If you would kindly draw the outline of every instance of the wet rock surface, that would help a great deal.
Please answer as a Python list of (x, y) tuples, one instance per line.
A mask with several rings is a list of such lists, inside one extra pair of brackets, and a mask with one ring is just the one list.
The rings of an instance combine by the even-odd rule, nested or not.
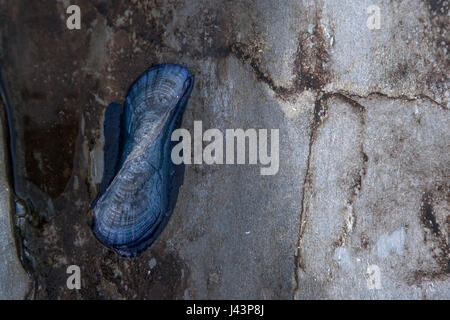
[[(24, 267), (36, 284), (31, 298), (91, 299), (238, 298), (449, 298), (449, 198), (448, 31), (444, 24), (449, 15), (447, 1), (303, 1), (281, 2), (267, 1), (74, 1), (37, 2), (0, 0), (0, 59), (4, 80), (11, 100), (17, 148), (15, 154), (18, 176), (15, 191), (28, 205), (26, 222), (15, 226)], [(176, 209), (166, 230), (151, 248), (135, 260), (122, 259), (96, 242), (87, 223), (92, 219), (89, 206), (96, 197), (103, 169), (103, 117), (106, 106), (113, 101), (122, 102), (130, 84), (151, 65), (165, 62), (184, 63), (197, 79), (182, 125), (192, 133), (195, 120), (201, 120), (204, 128), (280, 129), (280, 166), (277, 175), (261, 176), (259, 165), (188, 165)], [(82, 30), (66, 29), (68, 3), (81, 6)], [(82, 289), (68, 290), (66, 268), (73, 263), (81, 267)], [(377, 4), (381, 10), (381, 30), (370, 30), (366, 25), (368, 5)]]

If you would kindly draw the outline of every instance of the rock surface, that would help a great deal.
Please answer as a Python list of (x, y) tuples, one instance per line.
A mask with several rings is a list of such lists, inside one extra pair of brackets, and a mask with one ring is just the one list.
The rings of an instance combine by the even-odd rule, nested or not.
[(14, 236), (12, 231), (13, 227), (11, 221), (11, 216), (14, 204), (12, 190), (10, 186), (8, 163), (9, 162), (8, 155), (7, 144), (5, 138), (6, 133), (5, 120), (2, 114), (0, 117), (0, 258), (0, 300), (17, 299), (24, 299), (27, 295), (29, 291), (31, 283), (18, 258), (16, 249)]
[[(82, 30), (67, 30), (66, 25), (68, 0), (44, 3), (0, 0), (0, 62), (14, 111), (18, 150), (16, 156), (19, 175), (16, 194), (34, 203), (26, 225), (20, 228), (25, 268), (37, 279), (35, 298), (91, 299), (96, 298), (253, 298), (278, 299), (345, 298), (450, 299), (449, 238), (449, 103), (448, 14), (448, 1), (232, 1), (130, 1), (78, 0), (82, 16)], [(92, 218), (88, 207), (96, 196), (103, 166), (103, 111), (111, 101), (122, 101), (130, 84), (149, 66), (164, 62), (184, 63), (196, 76), (196, 84), (182, 124), (192, 133), (195, 121), (202, 121), (203, 129), (279, 129), (280, 163), (277, 175), (260, 176), (260, 165), (199, 165), (188, 165), (176, 209), (166, 230), (155, 244), (136, 260), (122, 260), (99, 244), (92, 235), (87, 222)], [(66, 289), (67, 267), (74, 264), (81, 267), (82, 289)], [(367, 28), (367, 8), (374, 3), (380, 8), (380, 30)]]
[(448, 169), (450, 164), (448, 154), (450, 140), (448, 111), (427, 100), (410, 101), (374, 96), (354, 101), (339, 95), (329, 97), (321, 101), (325, 116), (317, 126), (312, 136), (307, 177), (305, 183), (300, 241), (297, 298), (412, 299), (432, 299), (448, 297), (450, 285), (449, 272), (449, 220), (448, 209), (449, 191)]

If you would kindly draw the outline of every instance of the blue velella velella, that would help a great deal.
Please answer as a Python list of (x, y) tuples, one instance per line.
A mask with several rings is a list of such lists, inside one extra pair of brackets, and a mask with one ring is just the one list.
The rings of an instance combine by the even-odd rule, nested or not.
[(92, 206), (94, 216), (92, 227), (95, 236), (106, 246), (114, 250), (121, 256), (130, 258), (135, 257), (141, 253), (154, 242), (165, 227), (175, 207), (179, 189), (183, 182), (184, 164), (174, 165), (171, 159), (171, 150), (175, 143), (170, 140), (173, 131), (179, 127), (194, 83), (194, 78), (185, 67), (173, 64), (163, 64), (147, 70), (131, 87), (126, 97), (124, 106), (116, 103), (110, 104), (105, 114), (104, 132), (105, 136), (105, 167), (103, 179), (99, 189), (99, 195)]

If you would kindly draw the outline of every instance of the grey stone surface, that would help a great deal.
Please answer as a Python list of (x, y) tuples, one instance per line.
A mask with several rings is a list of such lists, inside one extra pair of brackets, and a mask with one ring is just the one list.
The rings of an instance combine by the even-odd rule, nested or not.
[[(299, 286), (296, 293), (296, 298), (413, 299), (448, 299), (450, 293), (449, 266), (449, 220), (448, 212), (449, 188), (448, 173), (450, 161), (449, 147), (450, 139), (448, 130), (450, 123), (448, 111), (427, 100), (406, 101), (375, 96), (355, 102), (334, 95), (323, 102), (325, 116), (314, 134), (304, 195), (300, 248)], [(368, 274), (373, 267), (378, 268), (379, 286), (375, 288), (367, 282), (371, 279)]]
[(5, 140), (5, 123), (3, 117), (0, 117), (0, 300), (24, 299), (29, 290), (30, 282), (28, 277), (23, 268), (17, 255), (13, 233), (13, 229), (11, 217), (11, 211), (14, 204), (12, 196), (12, 191), (8, 179), (8, 170), (7, 165), (8, 161)]
[[(229, 128), (280, 128), (280, 169), (275, 176), (260, 176), (260, 165), (199, 165), (188, 169), (173, 219), (162, 239), (179, 251), (180, 255), (191, 271), (187, 289), (190, 298), (253, 298), (258, 299), (291, 298), (295, 283), (294, 273), (299, 214), (301, 207), (301, 191), (309, 138), (309, 123), (313, 115), (314, 99), (307, 93), (301, 103), (288, 105), (295, 111), (285, 111), (265, 85), (254, 81), (254, 77), (247, 67), (243, 67), (236, 58), (224, 60), (218, 69), (208, 69), (219, 78), (210, 88), (198, 93), (206, 99), (203, 103), (209, 107), (200, 115), (205, 128), (217, 128), (223, 131)], [(188, 110), (185, 119), (186, 127), (192, 132), (192, 120), (198, 119), (198, 115), (193, 117)], [(215, 87), (221, 87), (220, 96), (215, 93)], [(194, 96), (191, 105), (199, 105)]]
[[(32, 199), (37, 211), (21, 234), (28, 262), (37, 280), (36, 297), (76, 299), (110, 298), (238, 298), (271, 299), (353, 298), (450, 299), (449, 266), (449, 156), (448, 73), (448, 6), (445, 1), (273, 1), (269, 0), (205, 1), (81, 1), (82, 31), (67, 31), (65, 25), (67, 1), (48, 3), (0, 0), (1, 41), (8, 44), (0, 57), (18, 124), (19, 194)], [(110, 101), (122, 101), (129, 85), (150, 65), (165, 62), (183, 63), (196, 75), (196, 84), (182, 124), (192, 133), (194, 121), (202, 120), (204, 129), (259, 128), (280, 130), (280, 168), (275, 176), (260, 176), (260, 165), (188, 165), (185, 179), (173, 217), (158, 241), (138, 259), (130, 261), (117, 258), (94, 239), (86, 222), (91, 218), (89, 207), (96, 195), (101, 172), (103, 112)], [(65, 286), (67, 265), (78, 264), (82, 271), (82, 290), (70, 292)], [(380, 6), (381, 30), (370, 30), (366, 25), (368, 5)]]

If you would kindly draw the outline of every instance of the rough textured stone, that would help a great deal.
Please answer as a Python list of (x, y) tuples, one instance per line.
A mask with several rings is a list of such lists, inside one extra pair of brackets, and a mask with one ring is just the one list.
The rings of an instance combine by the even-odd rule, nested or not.
[(0, 300), (11, 299), (23, 299), (28, 293), (30, 286), (30, 282), (17, 256), (14, 236), (12, 231), (13, 227), (11, 221), (11, 215), (14, 205), (12, 191), (10, 186), (9, 177), (8, 162), (7, 145), (5, 139), (6, 131), (4, 118), (2, 114), (0, 117), (0, 258)]
[[(410, 98), (426, 95), (442, 104), (448, 104), (448, 42), (449, 34), (444, 22), (448, 14), (448, 5), (444, 11), (434, 11), (431, 6), (435, 1), (399, 1), (393, 2), (364, 0), (366, 1), (324, 1), (320, 11), (322, 17), (320, 22), (328, 37), (333, 44), (329, 46), (328, 53), (330, 57), (329, 67), (331, 79), (324, 90), (331, 92), (341, 91), (364, 96), (374, 92), (379, 92), (392, 97), (404, 96)], [(379, 5), (381, 17), (381, 28), (372, 30), (366, 26), (367, 15), (366, 10), (372, 4)]]
[[(18, 236), (23, 241), (23, 265), (37, 280), (36, 298), (378, 298), (449, 298), (449, 202), (448, 27), (448, 5), (446, 1), (273, 1), (269, 0), (199, 1), (77, 1), (82, 13), (82, 31), (65, 29), (67, 1), (39, 2), (0, 0), (0, 60), (16, 123), (18, 178), (16, 194), (33, 202), (33, 209)], [(204, 129), (253, 128), (280, 129), (280, 168), (276, 176), (260, 176), (260, 165), (189, 165), (173, 218), (159, 240), (137, 260), (122, 260), (100, 245), (89, 232), (89, 206), (97, 194), (104, 139), (102, 135), (104, 109), (111, 101), (122, 101), (130, 84), (149, 66), (164, 62), (184, 63), (196, 76), (196, 84), (182, 125), (192, 132), (194, 120), (202, 120)], [(82, 290), (72, 292), (66, 288), (66, 268), (73, 263), (82, 267)], [(379, 5), (381, 12), (381, 30), (371, 30), (366, 27), (368, 5)], [(376, 275), (380, 274), (380, 283), (369, 283)]]

